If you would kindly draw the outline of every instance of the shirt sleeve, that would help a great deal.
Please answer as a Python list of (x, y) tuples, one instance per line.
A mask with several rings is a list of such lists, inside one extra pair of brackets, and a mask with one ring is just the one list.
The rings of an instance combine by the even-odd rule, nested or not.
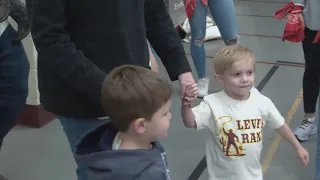
[(199, 105), (194, 107), (192, 110), (195, 116), (195, 121), (197, 126), (197, 130), (200, 130), (206, 128), (210, 126), (210, 121), (214, 118), (213, 113), (210, 106), (206, 100), (204, 99)]
[(177, 80), (179, 75), (187, 72), (191, 72), (191, 69), (185, 54), (185, 52), (179, 36), (174, 27), (174, 25), (167, 10), (164, 0), (145, 0), (145, 16), (146, 34), (149, 41), (155, 51), (159, 56), (163, 64), (166, 69), (171, 80), (173, 81)]
[(266, 122), (269, 127), (273, 129), (277, 129), (284, 125), (285, 121), (284, 117), (283, 117), (275, 106), (273, 102), (268, 98), (267, 100), (268, 102), (267, 112), (268, 111), (267, 115)]
[(80, 51), (77, 49), (75, 44), (71, 41), (68, 33), (65, 29), (67, 18), (65, 17), (68, 1), (64, 0), (34, 0), (32, 1), (26, 1), (28, 9), (32, 16), (31, 17), (32, 26), (31, 30), (32, 36), (38, 55), (38, 67), (46, 71), (50, 71), (66, 83), (81, 92), (87, 95), (90, 99), (95, 100), (100, 103), (101, 99), (101, 87), (106, 74)]

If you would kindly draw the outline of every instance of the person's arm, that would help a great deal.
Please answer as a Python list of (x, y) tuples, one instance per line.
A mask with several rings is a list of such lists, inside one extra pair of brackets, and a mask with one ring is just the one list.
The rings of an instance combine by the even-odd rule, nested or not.
[(285, 122), (285, 124), (280, 127), (281, 128), (276, 129), (276, 130), (280, 136), (290, 144), (297, 153), (298, 160), (305, 166), (308, 164), (309, 160), (309, 154), (307, 150), (300, 144), (287, 124)]
[(296, 151), (300, 148), (304, 148), (302, 146), (296, 138), (291, 130), (285, 122), (280, 128), (276, 129), (277, 133), (293, 147)]
[(197, 125), (195, 120), (195, 116), (192, 110), (192, 108), (190, 104), (188, 105), (182, 105), (181, 110), (182, 117), (184, 125), (189, 128), (197, 128)]
[(268, 105), (267, 110), (268, 111), (266, 120), (270, 127), (272, 128), (285, 140), (293, 147), (295, 151), (297, 151), (300, 160), (306, 163), (307, 154), (308, 154), (303, 147), (298, 141), (289, 127), (285, 122), (285, 121), (284, 117), (283, 117), (275, 106), (273, 102), (268, 98), (266, 104)]
[(211, 122), (214, 118), (213, 113), (207, 101), (204, 99), (201, 103), (193, 108), (192, 109), (191, 105), (183, 105), (182, 103), (181, 112), (183, 121), (185, 126), (189, 128), (194, 128), (199, 130), (208, 127), (210, 127), (210, 120)]
[(167, 71), (169, 75), (171, 80), (177, 80), (179, 76), (184, 73), (191, 72), (191, 69), (186, 57), (184, 49), (182, 45), (181, 40), (178, 34), (175, 30), (174, 25), (167, 10), (164, 0), (145, 0), (145, 7), (144, 5), (145, 13), (145, 21), (147, 37), (150, 43), (155, 50), (159, 56)]
[(102, 83), (106, 75), (106, 74), (90, 60), (86, 58), (84, 54), (76, 48), (75, 44), (71, 41), (68, 34), (64, 28), (66, 23), (65, 11), (67, 2), (69, 0), (27, 0), (27, 3), (32, 3), (32, 5), (27, 5), (28, 9), (32, 15), (32, 27), (31, 32), (36, 49), (38, 53), (38, 68), (42, 68), (46, 71), (50, 71), (50, 73), (55, 73), (58, 78), (67, 83), (73, 88), (89, 96), (89, 98), (100, 102), (101, 90)]

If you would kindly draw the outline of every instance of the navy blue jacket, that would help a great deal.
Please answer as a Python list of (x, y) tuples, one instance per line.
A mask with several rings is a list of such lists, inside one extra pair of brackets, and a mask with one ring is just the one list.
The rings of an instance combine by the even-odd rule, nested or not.
[(89, 168), (88, 176), (90, 180), (170, 180), (170, 174), (167, 163), (166, 154), (162, 146), (157, 142), (152, 143), (152, 150), (146, 150), (141, 149), (137, 150), (113, 150), (112, 147), (113, 141), (118, 131), (114, 127), (110, 122), (95, 129), (84, 136), (77, 145), (76, 154), (76, 158), (86, 164)]

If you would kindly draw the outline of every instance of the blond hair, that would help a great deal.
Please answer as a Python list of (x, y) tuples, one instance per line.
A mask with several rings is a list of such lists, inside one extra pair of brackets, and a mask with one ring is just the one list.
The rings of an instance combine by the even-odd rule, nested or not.
[(213, 66), (216, 74), (222, 74), (227, 68), (231, 67), (233, 63), (239, 60), (244, 58), (250, 60), (252, 60), (255, 64), (255, 56), (252, 51), (248, 48), (243, 46), (237, 45), (232, 45), (221, 48), (216, 54), (216, 55), (213, 60)]

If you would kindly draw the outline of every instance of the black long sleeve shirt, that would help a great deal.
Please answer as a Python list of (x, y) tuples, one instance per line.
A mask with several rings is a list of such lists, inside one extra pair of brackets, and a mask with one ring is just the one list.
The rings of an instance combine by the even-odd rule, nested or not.
[(116, 67), (125, 64), (134, 64), (149, 68), (149, 55), (147, 38), (157, 52), (167, 70), (171, 80), (176, 80), (181, 73), (192, 72), (188, 63), (179, 37), (175, 30), (163, 0), (95, 0), (91, 1), (85, 0), (27, 0), (27, 5), (32, 15), (32, 35), (38, 54), (38, 74), (41, 105), (49, 111), (64, 116), (82, 118), (93, 118), (105, 116), (101, 106), (101, 86), (106, 74)]

